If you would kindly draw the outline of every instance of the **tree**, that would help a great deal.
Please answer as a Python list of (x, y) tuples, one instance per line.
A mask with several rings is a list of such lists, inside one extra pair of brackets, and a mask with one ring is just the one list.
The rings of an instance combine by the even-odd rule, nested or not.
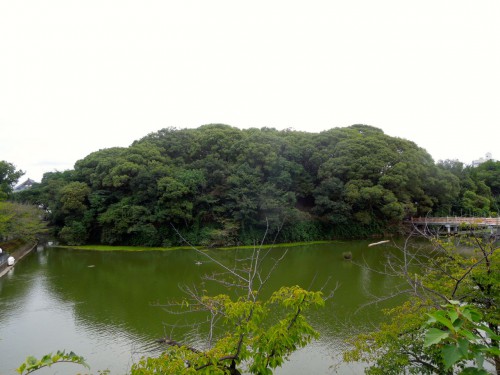
[[(281, 365), (291, 353), (307, 344), (314, 338), (319, 337), (317, 333), (304, 318), (304, 313), (312, 307), (324, 305), (321, 292), (308, 291), (296, 286), (279, 288), (266, 302), (244, 296), (233, 300), (227, 295), (208, 296), (204, 295), (200, 296), (193, 294), (190, 302), (185, 301), (184, 306), (193, 310), (205, 309), (209, 312), (211, 323), (223, 318), (223, 336), (218, 338), (205, 349), (200, 349), (167, 338), (163, 341), (171, 347), (158, 358), (144, 358), (132, 366), (131, 375), (141, 375), (161, 373), (176, 374), (196, 373), (205, 374), (239, 374), (239, 368), (244, 365), (251, 374), (272, 374), (272, 370)], [(280, 316), (276, 315), (277, 310), (281, 312)]]
[(16, 170), (16, 167), (12, 164), (6, 161), (0, 161), (0, 200), (6, 199), (12, 191), (14, 185), (18, 180), (25, 173), (21, 170)]
[[(176, 301), (159, 306), (172, 313), (204, 313), (208, 319), (201, 319), (193, 325), (197, 333), (203, 324), (207, 325), (207, 335), (204, 346), (197, 340), (197, 348), (184, 337), (180, 342), (167, 337), (161, 340), (167, 347), (166, 351), (158, 357), (144, 357), (131, 367), (130, 375), (172, 374), (241, 374), (241, 370), (255, 374), (272, 374), (273, 370), (283, 364), (291, 353), (307, 344), (313, 339), (318, 337), (318, 332), (307, 322), (307, 314), (310, 309), (324, 306), (325, 300), (333, 296), (333, 290), (329, 296), (323, 296), (322, 291), (310, 291), (297, 286), (284, 286), (271, 293), (264, 287), (282, 259), (286, 256), (286, 252), (278, 259), (272, 259), (273, 248), (263, 249), (263, 241), (245, 254), (249, 257), (235, 259), (231, 266), (207, 252), (193, 248), (204, 262), (212, 262), (219, 266), (220, 271), (204, 276), (203, 289), (195, 287), (183, 287), (188, 296), (183, 301)], [(83, 358), (71, 352), (59, 351), (55, 354), (46, 354), (40, 360), (31, 356), (16, 370), (21, 374), (27, 374), (48, 366), (63, 362), (75, 363), (88, 367)], [(228, 294), (210, 295), (206, 289), (210, 289), (211, 280), (228, 288)], [(194, 337), (190, 333), (185, 337)]]
[(484, 216), (489, 216), (490, 212), (490, 200), (486, 197), (482, 195), (478, 194), (473, 191), (468, 190), (463, 193), (461, 203), (461, 207), (465, 213), (466, 212), (468, 216), (475, 216), (479, 217)]
[(475, 171), (478, 179), (484, 181), (486, 185), (490, 188), (493, 195), (498, 196), (500, 195), (500, 162), (490, 160), (484, 163), (483, 163), (477, 167)]
[(499, 342), (500, 336), (483, 323), (483, 316), (479, 310), (467, 304), (461, 304), (457, 301), (450, 301), (450, 303), (442, 306), (444, 308), (428, 314), (429, 318), (425, 327), (424, 347), (436, 346), (440, 352), (445, 371), (450, 371), (453, 367), (460, 366), (462, 374), (468, 374), (487, 375), (488, 373), (484, 368), (485, 359), (489, 357), (500, 357), (500, 349), (494, 344)]
[[(463, 163), (451, 160), (447, 160), (438, 162), (438, 168), (444, 170), (451, 172), (458, 180), (459, 188), (454, 190), (459, 192), (455, 197), (449, 200), (448, 207), (448, 211), (443, 211), (443, 215), (455, 215), (496, 216), (500, 210), (500, 162), (488, 161), (476, 167), (468, 166), (464, 167)], [(444, 182), (441, 178), (440, 183)]]
[[(408, 294), (409, 298), (404, 305), (387, 312), (391, 319), (389, 323), (382, 325), (378, 331), (362, 334), (353, 340), (353, 349), (345, 353), (345, 360), (363, 360), (375, 363), (365, 371), (370, 374), (423, 373), (431, 374), (436, 373), (451, 374), (459, 372), (471, 357), (469, 352), (465, 350), (466, 346), (473, 352), (480, 350), (474, 346), (479, 338), (468, 334), (469, 331), (481, 337), (487, 344), (488, 350), (482, 351), (484, 357), (495, 369), (496, 373), (500, 374), (499, 336), (500, 327), (500, 250), (495, 236), (483, 237), (473, 231), (467, 236), (461, 237), (459, 242), (449, 239), (429, 238), (434, 248), (433, 252), (412, 251), (408, 240), (402, 248), (402, 261), (390, 260), (387, 268), (393, 275), (406, 281), (407, 287), (398, 292)], [(437, 342), (441, 346), (432, 345), (423, 327), (428, 317), (426, 312), (433, 317), (431, 323), (440, 323), (450, 331), (454, 330), (459, 336), (452, 332), (444, 333)], [(458, 306), (469, 305), (471, 310), (449, 311), (450, 301), (458, 301)], [(470, 322), (458, 321), (458, 314), (466, 314), (469, 311)], [(481, 324), (490, 335), (486, 338), (480, 331), (476, 323)], [(472, 310), (482, 314), (480, 320), (470, 315)], [(458, 244), (464, 249), (468, 249), (467, 256), (458, 251)], [(442, 341), (445, 339), (456, 340), (452, 342)], [(466, 345), (464, 338), (470, 340)]]
[(47, 231), (46, 224), (42, 219), (43, 211), (36, 206), (5, 201), (0, 201), (0, 239), (19, 239), (30, 242), (36, 240), (37, 236)]
[(162, 305), (168, 312), (175, 313), (186, 311), (197, 312), (204, 311), (207, 315), (206, 321), (208, 326), (205, 347), (199, 348), (188, 343), (167, 338), (163, 340), (168, 346), (167, 351), (157, 358), (144, 358), (132, 366), (131, 375), (141, 375), (162, 373), (175, 374), (197, 373), (204, 374), (240, 374), (241, 367), (246, 366), (246, 371), (256, 374), (272, 374), (272, 370), (280, 366), (293, 351), (307, 344), (319, 335), (306, 320), (305, 314), (310, 308), (324, 305), (324, 299), (321, 291), (309, 291), (297, 286), (283, 287), (272, 293), (268, 299), (262, 298), (263, 288), (280, 260), (273, 261), (267, 271), (263, 270), (264, 261), (270, 256), (271, 249), (263, 250), (260, 246), (255, 248), (248, 258), (236, 260), (237, 266), (230, 267), (205, 252), (194, 249), (209, 262), (214, 262), (222, 268), (220, 273), (205, 276), (206, 281), (215, 281), (233, 289), (233, 296), (222, 294), (211, 296), (206, 291), (195, 288), (184, 288), (188, 296), (184, 301)]
[[(103, 242), (118, 244), (176, 245), (177, 238), (170, 228), (173, 222), (194, 244), (212, 246), (248, 244), (265, 232), (264, 218), (275, 224), (284, 222), (281, 241), (301, 241), (310, 237), (303, 228), (313, 228), (316, 240), (337, 237), (358, 237), (400, 231), (402, 219), (415, 216), (459, 214), (460, 210), (488, 214), (500, 204), (495, 192), (497, 182), (496, 169), (474, 170), (452, 162), (435, 165), (429, 154), (411, 141), (388, 136), (382, 130), (366, 125), (355, 125), (343, 128), (336, 128), (317, 134), (268, 128), (240, 130), (224, 124), (209, 124), (196, 129), (163, 129), (134, 142), (130, 147), (118, 147), (97, 151), (76, 162), (72, 171), (45, 174), (41, 183), (18, 197), (43, 206), (51, 211), (49, 219), (56, 232), (73, 242)], [(78, 183), (90, 189), (84, 200), (76, 194)], [(119, 216), (119, 207), (133, 207), (131, 214)], [(77, 210), (68, 206), (78, 201), (83, 205)]]

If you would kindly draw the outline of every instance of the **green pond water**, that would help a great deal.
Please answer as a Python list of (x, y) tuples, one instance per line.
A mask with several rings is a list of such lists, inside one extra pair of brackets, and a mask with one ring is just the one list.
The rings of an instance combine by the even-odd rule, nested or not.
[[(211, 292), (228, 292), (210, 282), (202, 280), (202, 275), (218, 271), (218, 267), (193, 250), (133, 252), (99, 252), (40, 247), (25, 258), (0, 280), (0, 374), (10, 374), (29, 355), (39, 356), (60, 349), (71, 350), (85, 357), (91, 368), (90, 372), (76, 365), (56, 366), (38, 373), (43, 374), (61, 374), (92, 373), (107, 369), (113, 374), (125, 374), (132, 363), (142, 356), (158, 353), (160, 349), (154, 340), (166, 335), (179, 340), (187, 340), (195, 344), (204, 336), (202, 331), (193, 334), (189, 329), (195, 322), (188, 315), (170, 315), (157, 305), (184, 297), (181, 285), (196, 285)], [(349, 241), (325, 244), (273, 249), (267, 258), (278, 258), (287, 250), (286, 255), (270, 278), (264, 294), (285, 285), (299, 285), (305, 288), (331, 290), (337, 288), (333, 298), (328, 301), (325, 308), (310, 312), (309, 319), (321, 335), (320, 339), (293, 354), (290, 359), (276, 374), (358, 374), (362, 372), (363, 364), (341, 364), (341, 354), (345, 347), (345, 340), (358, 330), (371, 329), (383, 319), (380, 309), (401, 303), (401, 299), (362, 307), (376, 296), (388, 295), (403, 283), (382, 272), (387, 254), (399, 255), (391, 244), (368, 247), (369, 241)], [(211, 250), (210, 254), (231, 268), (235, 263), (235, 259), (249, 256), (253, 250)], [(344, 261), (343, 252), (352, 252), (353, 261)]]

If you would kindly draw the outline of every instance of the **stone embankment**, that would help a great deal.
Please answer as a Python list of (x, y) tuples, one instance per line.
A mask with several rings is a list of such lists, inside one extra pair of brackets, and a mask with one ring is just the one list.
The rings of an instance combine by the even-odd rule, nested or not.
[(15, 265), (15, 264), (34, 249), (37, 247), (37, 243), (31, 243), (29, 244), (25, 244), (17, 248), (11, 252), (8, 256), (14, 257), (15, 261), (14, 266), (9, 266), (7, 262), (7, 255), (4, 251), (1, 255), (3, 256), (0, 263), (0, 278), (11, 270)]

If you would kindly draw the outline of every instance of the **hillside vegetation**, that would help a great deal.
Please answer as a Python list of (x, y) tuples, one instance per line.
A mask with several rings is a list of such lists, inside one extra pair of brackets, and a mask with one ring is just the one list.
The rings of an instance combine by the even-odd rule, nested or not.
[(447, 161), (436, 164), (428, 153), (411, 141), (385, 135), (382, 130), (366, 125), (355, 125), (345, 128), (335, 128), (318, 134), (290, 130), (280, 131), (269, 128), (241, 130), (227, 125), (213, 124), (194, 129), (163, 129), (134, 142), (130, 147), (98, 150), (78, 161), (71, 171), (46, 173), (41, 183), (26, 191), (15, 194), (16, 200), (43, 205), (47, 210), (47, 217), (60, 239), (69, 244), (97, 243), (119, 245), (172, 246), (182, 243), (177, 231), (193, 244), (211, 246), (250, 244), (269, 228), (271, 236), (279, 231), (278, 241), (283, 242), (328, 239), (335, 237), (360, 237), (398, 230), (405, 217), (427, 215), (496, 215), (500, 186), (500, 168), (497, 162), (489, 162), (477, 168), (464, 167), (461, 162)]

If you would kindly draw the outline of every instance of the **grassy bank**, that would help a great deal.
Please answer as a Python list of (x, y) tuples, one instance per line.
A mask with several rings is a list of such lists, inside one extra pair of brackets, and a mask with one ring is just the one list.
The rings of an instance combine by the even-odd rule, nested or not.
[(27, 246), (31, 246), (33, 244), (29, 242), (24, 240), (18, 239), (13, 239), (15, 240), (11, 240), (4, 242), (0, 242), (0, 249), (1, 247), (4, 252), (12, 253), (16, 250)]
[[(124, 251), (133, 252), (156, 251), (164, 251), (183, 250), (192, 249), (188, 246), (174, 247), (152, 247), (130, 246), (120, 246), (98, 245), (82, 245), (80, 246), (57, 246), (59, 247), (74, 250), (101, 251)], [(314, 241), (312, 242), (301, 242), (267, 245), (257, 246), (259, 245), (245, 246), (240, 246), (224, 247), (219, 249), (231, 250), (238, 249), (252, 249), (259, 247), (264, 249), (275, 248), (281, 248), (310, 245), (334, 243), (339, 241)], [(201, 250), (206, 250), (208, 248), (196, 247)]]

